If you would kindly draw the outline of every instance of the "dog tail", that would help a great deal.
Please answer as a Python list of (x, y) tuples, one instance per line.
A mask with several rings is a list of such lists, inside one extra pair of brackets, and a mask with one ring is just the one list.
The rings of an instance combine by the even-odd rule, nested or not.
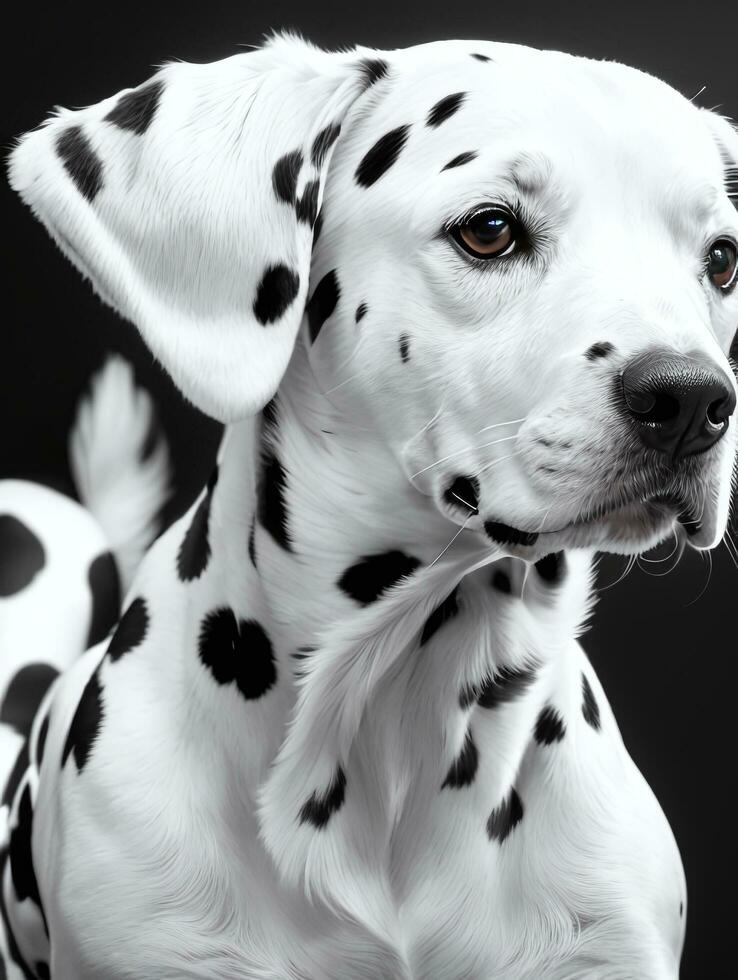
[(170, 490), (171, 466), (167, 444), (160, 431), (156, 410), (150, 395), (135, 384), (132, 367), (121, 356), (111, 355), (91, 381), (90, 391), (80, 403), (69, 439), (69, 453), (71, 470), (82, 503), (95, 517), (105, 533), (115, 556), (120, 574), (123, 594), (127, 591), (140, 561), (160, 529), (160, 514)]

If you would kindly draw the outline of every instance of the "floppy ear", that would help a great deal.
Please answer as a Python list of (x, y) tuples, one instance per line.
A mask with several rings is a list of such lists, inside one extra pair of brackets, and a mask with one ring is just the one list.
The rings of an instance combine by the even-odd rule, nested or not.
[(10, 182), (43, 223), (62, 250), (92, 283), (99, 296), (139, 327), (145, 340), (184, 393), (199, 409), (225, 422), (256, 412), (273, 396), (290, 357), (306, 298), (313, 227), (322, 196), (322, 180), (344, 115), (372, 75), (357, 55), (325, 53), (298, 39), (280, 37), (258, 50), (206, 65), (170, 63), (145, 84), (79, 111), (62, 110), (38, 129), (23, 136), (10, 158)]

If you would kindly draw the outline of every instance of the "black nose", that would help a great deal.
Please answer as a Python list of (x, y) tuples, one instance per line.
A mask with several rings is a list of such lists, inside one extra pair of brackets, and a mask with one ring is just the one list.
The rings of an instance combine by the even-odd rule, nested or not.
[(651, 349), (633, 359), (622, 373), (622, 392), (629, 415), (636, 421), (641, 439), (647, 446), (676, 458), (703, 452), (715, 444), (725, 433), (736, 404), (735, 389), (725, 374), (705, 354), (683, 355), (660, 349)]

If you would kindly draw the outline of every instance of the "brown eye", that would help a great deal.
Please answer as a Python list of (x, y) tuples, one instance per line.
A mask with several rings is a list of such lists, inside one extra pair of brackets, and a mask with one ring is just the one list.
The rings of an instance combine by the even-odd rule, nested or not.
[(451, 236), (466, 252), (480, 259), (489, 259), (501, 256), (514, 250), (516, 240), (517, 226), (514, 218), (508, 211), (498, 208), (489, 208), (474, 213), (450, 229)]
[(726, 239), (720, 239), (713, 243), (708, 254), (707, 272), (712, 284), (724, 291), (732, 286), (735, 280), (738, 261), (738, 253), (734, 243)]

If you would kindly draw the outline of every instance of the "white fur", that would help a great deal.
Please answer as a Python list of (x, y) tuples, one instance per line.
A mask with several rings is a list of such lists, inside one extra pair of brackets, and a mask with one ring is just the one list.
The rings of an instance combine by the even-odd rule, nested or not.
[(110, 357), (91, 383), (91, 392), (80, 404), (69, 442), (70, 464), (81, 501), (101, 526), (114, 553), (121, 574), (123, 593), (127, 591), (143, 556), (158, 531), (161, 507), (169, 492), (170, 469), (167, 446), (163, 439), (154, 437), (147, 458), (141, 458), (155, 417), (152, 400), (145, 390), (135, 385), (132, 369), (121, 357)]
[[(120, 357), (111, 356), (91, 380), (90, 390), (80, 402), (70, 434), (70, 465), (82, 505), (63, 494), (29, 480), (0, 480), (0, 513), (20, 520), (36, 537), (44, 550), (43, 566), (24, 590), (0, 599), (0, 705), (16, 672), (27, 664), (47, 664), (62, 672), (85, 650), (94, 601), (88, 577), (92, 561), (113, 550), (123, 592), (130, 584), (134, 572), (158, 530), (159, 513), (166, 498), (169, 475), (169, 457), (164, 439), (154, 441), (151, 454), (145, 461), (141, 457), (150, 428), (154, 424), (155, 410), (149, 395), (135, 385), (132, 369)], [(10, 725), (0, 725), (0, 780), (4, 785), (24, 740)], [(3, 554), (0, 560), (13, 561), (11, 555)], [(3, 826), (0, 836), (4, 841), (6, 832)]]
[[(634, 69), (510, 45), (449, 41), (397, 51), (326, 54), (293, 39), (277, 39), (263, 49), (208, 66), (169, 65), (160, 109), (144, 136), (121, 131), (102, 121), (117, 99), (58, 118), (24, 138), (11, 160), (11, 181), (102, 295), (133, 320), (188, 397), (231, 424), (223, 439), (209, 525), (210, 559), (203, 573), (182, 583), (174, 571), (194, 507), (148, 552), (129, 596), (147, 603), (150, 620), (145, 642), (116, 662), (92, 652), (57, 683), (36, 805), (35, 863), (51, 933), (52, 976), (62, 978), (199, 977), (530, 980), (676, 979), (684, 932), (685, 885), (678, 850), (658, 804), (625, 750), (606, 698), (576, 639), (591, 609), (591, 555), (594, 549), (637, 553), (676, 530), (675, 517), (645, 503), (654, 486), (602, 519), (573, 523), (637, 477), (640, 447), (609, 396), (620, 369), (650, 345), (703, 354), (730, 375), (727, 355), (738, 310), (735, 294), (719, 297), (700, 273), (709, 241), (737, 230), (723, 168), (738, 161), (737, 141), (727, 121), (698, 109), (662, 83)], [(197, 654), (204, 615), (221, 605), (264, 626), (274, 647), (278, 681), (262, 698), (245, 702), (233, 684), (217, 685)], [(522, 197), (528, 185), (541, 248), (532, 263), (476, 270), (439, 232), (473, 205)], [(311, 237), (269, 185), (277, 157), (299, 148), (307, 161), (315, 133), (338, 121), (342, 134), (320, 174), (324, 228), (309, 261)], [(703, 520), (696, 547), (713, 547), (725, 530), (735, 443), (732, 429), (721, 443), (675, 476)], [(416, 558), (423, 568), (364, 609), (336, 584), (361, 557), (396, 549)], [(264, 446), (284, 465), (291, 551), (256, 522), (254, 567), (247, 550)], [(105, 184), (93, 204), (82, 199), (51, 149), (57, 134), (71, 124), (82, 125), (105, 167)], [(84, 771), (58, 762), (81, 689), (97, 668), (103, 690), (104, 720)], [(300, 272), (300, 294), (280, 321), (265, 329), (251, 315), (254, 291), (267, 263), (285, 260)], [(535, 678), (521, 696), (492, 709), (458, 702), (462, 688), (535, 662)], [(407, 124), (412, 128), (397, 161), (369, 188), (355, 183), (357, 164), (383, 134)], [(335, 269), (341, 297), (313, 345), (305, 325), (294, 342), (306, 296)], [(321, 830), (298, 820), (306, 799), (328, 787), (339, 764), (346, 773), (346, 800)], [(479, 474), (479, 515), (449, 508), (442, 495), (455, 474)], [(524, 817), (501, 844), (484, 827), (514, 785), (523, 801)], [(471, 729), (481, 761), (471, 786), (440, 788)], [(482, 530), (486, 519), (541, 532), (534, 547), (492, 546)], [(458, 583), (460, 612), (421, 647), (416, 640), (429, 613)], [(530, 736), (543, 706), (553, 705), (567, 724), (563, 741), (541, 746)], [(560, 548), (567, 551), (568, 575), (558, 586), (546, 585), (531, 563)], [(439, 98), (466, 91), (464, 107), (437, 128), (425, 122)], [(390, 73), (366, 90), (359, 81), (358, 60), (386, 58)], [(278, 388), (276, 428), (247, 417)], [(587, 723), (582, 710), (582, 674), (600, 707), (600, 728)], [(610, 360), (587, 361), (585, 350), (604, 339), (616, 348)], [(514, 579), (509, 595), (490, 587), (494, 568)], [(463, 150), (477, 153), (467, 165), (445, 168)], [(402, 334), (410, 338), (410, 363), (397, 354)], [(316, 168), (301, 169), (297, 194)]]

